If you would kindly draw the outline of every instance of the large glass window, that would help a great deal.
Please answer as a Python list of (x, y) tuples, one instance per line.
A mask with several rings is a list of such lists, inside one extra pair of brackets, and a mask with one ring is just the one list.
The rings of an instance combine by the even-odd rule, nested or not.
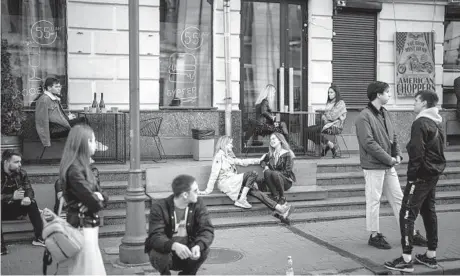
[(460, 21), (448, 21), (446, 23), (444, 41), (444, 69), (455, 69), (460, 70)]
[(165, 107), (211, 107), (212, 103), (212, 5), (212, 1), (204, 0), (160, 0), (160, 106)]
[(42, 91), (42, 85), (47, 76), (54, 76), (61, 80), (62, 88), (62, 102), (66, 108), (67, 100), (67, 63), (66, 56), (67, 48), (66, 9), (66, 0), (36, 0), (32, 1), (22, 0), (1, 0), (1, 24), (2, 58), (7, 55), (3, 53), (8, 52), (10, 57), (9, 61), (12, 75), (18, 88), (22, 92), (24, 100), (24, 106), (31, 106), (33, 102)]

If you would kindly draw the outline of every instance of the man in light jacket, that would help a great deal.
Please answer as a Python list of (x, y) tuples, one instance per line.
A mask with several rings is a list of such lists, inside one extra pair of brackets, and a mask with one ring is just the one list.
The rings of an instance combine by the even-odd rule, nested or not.
[[(389, 202), (398, 221), (403, 195), (397, 173), (394, 166), (399, 165), (402, 159), (400, 150), (398, 144), (394, 144), (394, 139), (396, 136), (395, 130), (388, 111), (383, 107), (390, 99), (390, 89), (388, 84), (384, 82), (376, 81), (369, 84), (367, 91), (367, 95), (370, 102), (366, 108), (361, 111), (355, 123), (360, 153), (360, 163), (363, 170), (365, 179), (366, 213), (366, 222), (367, 230), (371, 232), (368, 242), (369, 245), (381, 249), (390, 249), (391, 247), (386, 240), (380, 231), (379, 224), (380, 200), (383, 193)], [(417, 231), (415, 237), (417, 245), (421, 245), (426, 244), (426, 240)]]
[(385, 263), (385, 267), (394, 270), (406, 272), (413, 272), (412, 252), (414, 223), (419, 211), (423, 219), (428, 240), (426, 254), (415, 254), (415, 263), (422, 264), (433, 269), (437, 269), (436, 250), (438, 241), (437, 226), (437, 217), (435, 209), (435, 196), (436, 186), (440, 176), (444, 170), (446, 165), (446, 160), (444, 154), (444, 145), (445, 137), (442, 128), (442, 118), (436, 105), (439, 99), (436, 93), (431, 91), (419, 91), (415, 97), (414, 110), (417, 114), (416, 119), (412, 124), (410, 141), (407, 145), (407, 149), (409, 156), (409, 160), (407, 174), (407, 184), (404, 193), (403, 204), (399, 215), (400, 223), (401, 241), (403, 252), (402, 256), (391, 261)]

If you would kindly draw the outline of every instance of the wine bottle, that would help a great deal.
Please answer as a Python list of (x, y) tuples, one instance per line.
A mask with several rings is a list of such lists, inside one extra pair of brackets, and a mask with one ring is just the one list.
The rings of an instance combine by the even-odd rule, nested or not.
[(106, 113), (106, 109), (103, 97), (103, 93), (101, 93), (101, 97), (99, 105), (100, 112), (102, 113)]
[(91, 108), (91, 112), (94, 113), (98, 112), (97, 111), (97, 107), (98, 107), (96, 96), (96, 92), (94, 92), (94, 96)]

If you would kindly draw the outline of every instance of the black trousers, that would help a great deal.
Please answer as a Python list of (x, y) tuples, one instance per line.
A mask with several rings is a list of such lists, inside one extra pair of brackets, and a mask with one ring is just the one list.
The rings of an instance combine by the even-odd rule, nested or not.
[[(64, 127), (57, 124), (51, 123), (50, 124), (50, 137), (55, 139), (67, 137), (70, 131), (70, 130)], [(85, 117), (78, 117), (76, 118), (68, 121), (71, 127), (72, 127), (79, 124), (84, 124), (89, 125), (89, 120)]]
[(428, 250), (436, 250), (438, 242), (437, 225), (437, 217), (435, 207), (435, 197), (436, 185), (440, 176), (436, 176), (428, 180), (418, 180), (412, 183), (408, 183), (405, 189), (400, 212), (400, 220), (401, 242), (404, 254), (411, 254), (413, 246), (412, 247), (413, 240), (414, 224), (415, 220), (419, 213), (422, 216), (426, 232), (428, 244)]
[(274, 170), (272, 170), (268, 169), (264, 171), (264, 181), (266, 185), (270, 191), (273, 196), (280, 197), (284, 197), (284, 191), (285, 191), (289, 190), (292, 186), (292, 182), (284, 176), (281, 172)]
[(209, 253), (209, 249), (204, 250), (206, 251), (201, 251), (201, 257), (197, 260), (186, 259), (184, 260), (180, 259), (174, 252), (168, 253), (161, 253), (152, 249), (149, 253), (149, 259), (153, 267), (158, 270), (161, 275), (171, 275), (171, 270), (180, 271), (178, 275), (195, 275), (201, 266), (207, 258)]
[(322, 125), (314, 125), (304, 129), (307, 139), (312, 141), (317, 145), (321, 143), (325, 144), (329, 141), (328, 140), (321, 132), (323, 127)]
[[(16, 220), (20, 216), (28, 215), (33, 226), (35, 235), (35, 238), (41, 238), (42, 234), (43, 227), (43, 223), (37, 204), (35, 200), (31, 200), (31, 204), (27, 206), (21, 205), (21, 200), (16, 200), (11, 203), (2, 202), (2, 220)], [(3, 245), (4, 243), (3, 230), (1, 233), (1, 239)]]
[(243, 175), (243, 184), (240, 191), (238, 198), (239, 199), (243, 188), (246, 187), (250, 188), (248, 194), (256, 198), (270, 209), (274, 211), (277, 204), (277, 202), (272, 199), (265, 193), (256, 188), (254, 184), (258, 182), (258, 176), (257, 172), (253, 171), (251, 172), (245, 172)]

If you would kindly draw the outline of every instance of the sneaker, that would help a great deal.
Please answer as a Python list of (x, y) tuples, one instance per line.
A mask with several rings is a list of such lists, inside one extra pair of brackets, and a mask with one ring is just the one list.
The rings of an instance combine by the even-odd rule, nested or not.
[(239, 200), (235, 201), (234, 205), (241, 208), (248, 209), (252, 208), (252, 205), (245, 199), (237, 199)]
[(284, 195), (283, 197), (279, 197), (278, 201), (276, 202), (281, 205), (285, 205), (287, 203), (286, 198)]
[(275, 210), (276, 214), (277, 213), (285, 219), (287, 219), (291, 214), (294, 210), (294, 207), (290, 206), (292, 205), (286, 204), (284, 205), (282, 205), (283, 211), (282, 213), (279, 212)]
[(1, 255), (5, 255), (8, 254), (8, 251), (5, 245), (3, 243), (1, 246)]
[(392, 261), (388, 262), (385, 262), (384, 265), (387, 269), (405, 272), (413, 272), (414, 270), (413, 263), (412, 261), (408, 262), (405, 262), (404, 258), (402, 256), (398, 258), (397, 258)]
[(391, 247), (385, 239), (385, 237), (380, 233), (379, 233), (374, 237), (373, 238), (371, 234), (370, 237), (368, 241), (368, 245), (373, 246), (379, 249), (391, 249)]
[(42, 238), (36, 238), (32, 241), (32, 245), (37, 246), (41, 246), (45, 247), (45, 244)]
[(422, 235), (420, 234), (419, 230), (416, 230), (416, 234), (413, 237), (413, 245), (416, 246), (420, 246), (425, 247), (427, 246), (427, 242), (426, 238)]
[(428, 267), (433, 269), (437, 269), (438, 267), (436, 257), (432, 258), (428, 258), (426, 254), (426, 253), (424, 254), (416, 254), (415, 257), (415, 263), (418, 264), (423, 264)]
[(108, 149), (108, 147), (100, 142), (98, 141), (96, 141), (96, 150), (99, 151), (107, 151)]

